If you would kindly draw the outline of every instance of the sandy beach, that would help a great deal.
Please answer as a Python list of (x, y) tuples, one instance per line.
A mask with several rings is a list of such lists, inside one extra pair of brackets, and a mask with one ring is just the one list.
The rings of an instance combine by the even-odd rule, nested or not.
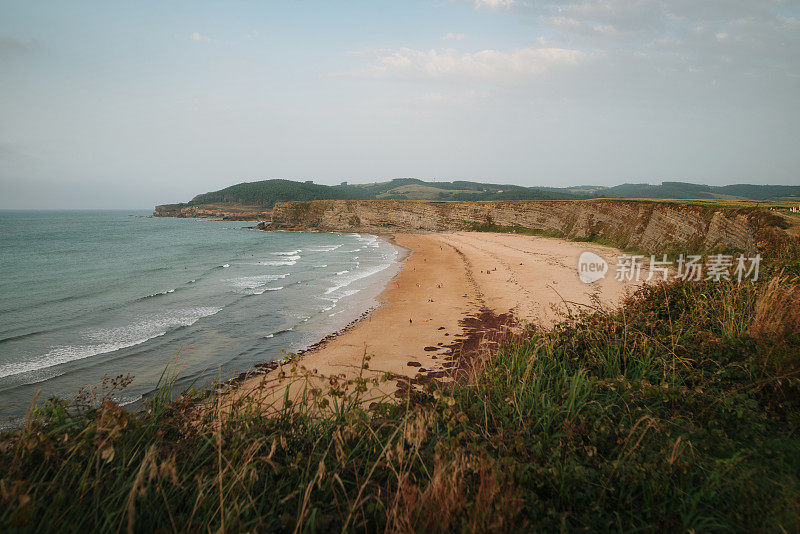
[[(380, 306), (361, 320), (302, 354), (294, 365), (283, 365), (244, 380), (236, 391), (235, 396), (259, 397), (268, 404), (283, 397), (289, 384), (289, 399), (301, 394), (305, 386), (325, 388), (332, 377), (346, 380), (361, 376), (368, 379), (392, 376), (378, 385), (371, 384), (366, 398), (375, 399), (394, 394), (405, 384), (416, 382), (427, 376), (443, 381), (453, 380), (448, 370), (458, 366), (459, 343), (471, 336), (473, 343), (492, 343), (496, 337), (481, 335), (481, 321), (490, 321), (495, 329), (511, 328), (518, 331), (527, 324), (546, 328), (565, 316), (585, 308), (616, 305), (634, 285), (615, 281), (613, 270), (619, 250), (598, 245), (523, 235), (461, 232), (436, 234), (396, 234), (392, 236), (396, 243), (410, 251), (404, 266), (379, 297)], [(579, 281), (576, 268), (579, 255), (588, 249), (609, 262), (610, 270), (604, 279), (588, 285)], [(291, 369), (304, 379), (285, 379)]]

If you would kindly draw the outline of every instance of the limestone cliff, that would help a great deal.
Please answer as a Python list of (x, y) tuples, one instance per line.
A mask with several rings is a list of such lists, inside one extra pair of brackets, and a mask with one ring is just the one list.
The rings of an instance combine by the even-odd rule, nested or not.
[(580, 201), (468, 202), (441, 202), (377, 200), (325, 200), (321, 201), (276, 203), (272, 211), (272, 223), (267, 229), (278, 229), (367, 232), (372, 233), (405, 232), (434, 232), (481, 229), (540, 233), (577, 239), (599, 240), (615, 246), (650, 251), (733, 249), (751, 253), (757, 249), (757, 237), (761, 228), (779, 223), (766, 212), (755, 208), (727, 208), (671, 202), (598, 200)]

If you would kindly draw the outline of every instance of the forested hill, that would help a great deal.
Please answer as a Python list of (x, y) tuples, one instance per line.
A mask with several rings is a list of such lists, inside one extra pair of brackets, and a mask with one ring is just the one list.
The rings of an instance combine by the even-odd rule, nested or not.
[(787, 200), (793, 198), (800, 201), (800, 186), (764, 185), (742, 184), (722, 186), (712, 186), (679, 182), (663, 182), (659, 185), (641, 184), (624, 184), (617, 186), (599, 189), (595, 194), (599, 196), (615, 198), (685, 199), (716, 199), (773, 200)]
[(345, 182), (335, 186), (316, 184), (311, 181), (301, 182), (277, 179), (241, 183), (220, 190), (199, 195), (190, 201), (189, 205), (224, 203), (242, 204), (271, 208), (276, 202), (287, 201), (348, 199), (353, 200), (376, 199), (411, 200), (449, 200), (468, 201), (501, 200), (572, 200), (592, 198), (708, 199), (783, 200), (800, 200), (800, 186), (760, 185), (743, 184), (723, 186), (713, 186), (676, 182), (663, 182), (659, 185), (643, 184), (624, 184), (612, 187), (588, 186), (562, 188), (503, 185), (464, 181), (442, 182), (427, 182), (417, 179), (401, 178), (389, 181), (366, 184), (349, 184)]
[(272, 207), (276, 202), (287, 201), (344, 199), (351, 200), (377, 199), (412, 200), (571, 200), (585, 198), (585, 196), (564, 191), (547, 190), (510, 185), (487, 184), (461, 181), (451, 182), (426, 182), (414, 179), (396, 179), (386, 182), (367, 184), (350, 184), (344, 183), (334, 186), (316, 184), (310, 181), (298, 182), (287, 180), (274, 179), (255, 182), (247, 182), (231, 186), (218, 191), (197, 195), (188, 204), (195, 205), (225, 202)]

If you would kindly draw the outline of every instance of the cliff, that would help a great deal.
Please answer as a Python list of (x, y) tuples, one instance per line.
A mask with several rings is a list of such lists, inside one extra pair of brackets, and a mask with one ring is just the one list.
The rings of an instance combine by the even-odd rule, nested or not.
[(245, 205), (229, 203), (216, 203), (195, 205), (181, 204), (171, 204), (159, 205), (155, 207), (154, 216), (163, 217), (194, 218), (209, 218), (229, 220), (257, 221), (270, 220), (270, 211), (261, 206), (253, 205)]
[(656, 252), (678, 250), (739, 250), (749, 253), (755, 253), (759, 231), (781, 225), (782, 219), (758, 208), (730, 208), (708, 205), (667, 202), (601, 200), (574, 201), (476, 202), (439, 202), (378, 200), (356, 201), (334, 200), (322, 201), (277, 203), (272, 210), (272, 224), (264, 229), (277, 229), (366, 232), (373, 233), (402, 232), (434, 232), (468, 230), (494, 230), (544, 234), (582, 240), (597, 240), (619, 247)]

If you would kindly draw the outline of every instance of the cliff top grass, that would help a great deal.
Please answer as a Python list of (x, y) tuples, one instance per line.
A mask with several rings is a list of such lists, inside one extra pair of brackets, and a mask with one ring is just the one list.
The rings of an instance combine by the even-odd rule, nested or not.
[[(575, 315), (549, 331), (531, 330), (468, 362), (454, 384), (432, 384), (399, 402), (378, 402), (365, 408), (363, 383), (330, 383), (330, 391), (308, 390), (304, 401), (270, 413), (247, 399), (231, 407), (215, 390), (187, 391), (175, 400), (169, 378), (141, 412), (128, 413), (109, 400), (125, 378), (111, 382), (107, 392), (88, 392), (71, 404), (54, 398), (32, 409), (22, 429), (0, 435), (0, 531), (434, 531), (730, 531), (800, 531), (800, 242), (788, 239), (769, 244), (758, 283), (710, 282), (660, 284), (641, 289), (618, 310)], [(301, 374), (289, 364), (286, 380), (304, 380)]]
[[(663, 198), (608, 197), (597, 196), (591, 198), (555, 199), (505, 200), (477, 200), (473, 201), (486, 203), (495, 202), (581, 202), (608, 201), (633, 202), (664, 203), (675, 203), (691, 205), (722, 206), (729, 207), (774, 207), (787, 208), (796, 207), (800, 202), (800, 196), (797, 201), (785, 200), (758, 200), (736, 199), (677, 199)], [(288, 200), (284, 202), (320, 202), (336, 200), (341, 201), (398, 201), (421, 202), (468, 202), (463, 200), (421, 199), (384, 198), (370, 199), (318, 199), (305, 201), (301, 200)]]
[(737, 212), (769, 212), (773, 210), (778, 214), (782, 214), (793, 208), (799, 207), (800, 202), (780, 201), (735, 200), (713, 199), (654, 199), (597, 197), (588, 199), (501, 200), (431, 200), (387, 198), (367, 199), (330, 199), (308, 200), (293, 200), (279, 201), (275, 205), (294, 206), (310, 205), (323, 206), (333, 203), (381, 203), (385, 204), (400, 203), (439, 204), (447, 205), (460, 203), (481, 205), (504, 204), (516, 205), (537, 204), (574, 204), (619, 203), (623, 204), (632, 203), (655, 205), (666, 205), (672, 207), (692, 207), (704, 210), (723, 210), (728, 213)]

